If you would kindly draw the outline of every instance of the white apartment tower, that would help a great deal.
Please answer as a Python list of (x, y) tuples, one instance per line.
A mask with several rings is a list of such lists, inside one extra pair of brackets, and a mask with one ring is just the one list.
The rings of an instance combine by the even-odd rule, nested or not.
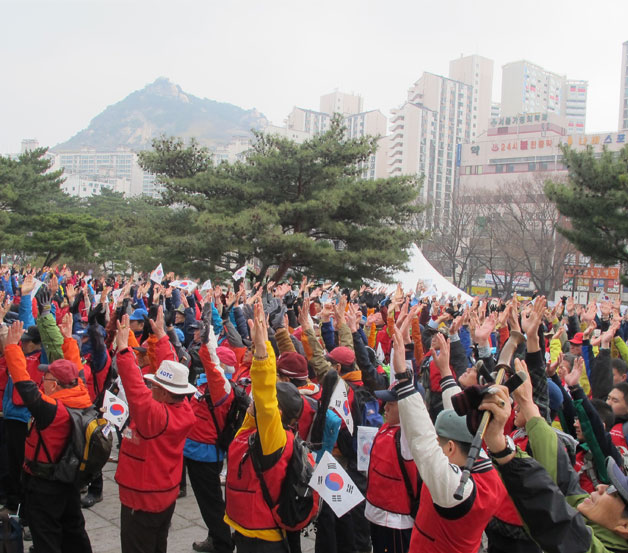
[(471, 55), (450, 61), (449, 68), (449, 78), (473, 86), (472, 99), (472, 110), (470, 134), (471, 142), (488, 130), (492, 109), (493, 61), (478, 55)]
[(363, 112), (363, 98), (358, 95), (348, 94), (337, 91), (332, 92), (332, 93), (321, 96), (320, 101), (320, 112), (330, 114), (339, 113), (343, 115), (351, 115)]
[(502, 71), (501, 116), (512, 116), (531, 113), (553, 113), (563, 118), (565, 128), (569, 129), (569, 133), (584, 133), (586, 116), (586, 102), (588, 85), (587, 81), (581, 81), (567, 80), (566, 76), (548, 71), (537, 65), (525, 60), (504, 64)]
[(320, 97), (320, 111), (294, 107), (292, 111), (288, 116), (286, 126), (286, 133), (278, 133), (287, 136), (297, 133), (302, 143), (304, 135), (311, 137), (329, 130), (332, 118), (335, 113), (339, 113), (343, 116), (348, 138), (357, 138), (367, 136), (380, 136), (377, 152), (368, 159), (362, 166), (363, 171), (362, 176), (368, 179), (383, 178), (387, 177), (388, 142), (386, 138), (387, 118), (378, 110), (364, 111), (362, 97), (337, 91)]
[(622, 44), (621, 70), (620, 93), (619, 120), (618, 127), (619, 130), (624, 130), (628, 129), (628, 40)]
[(424, 215), (424, 224), (428, 227), (447, 221), (450, 215), (455, 184), (455, 174), (457, 149), (460, 144), (471, 141), (471, 132), (473, 128), (474, 86), (431, 73), (424, 73), (409, 90), (407, 101), (398, 110), (393, 110), (389, 140), (389, 175), (393, 176), (417, 174), (424, 177), (421, 193), (423, 202), (429, 206)]
[(567, 130), (569, 134), (584, 134), (586, 121), (586, 108), (588, 88), (588, 81), (578, 80), (567, 80), (565, 87), (565, 114), (567, 122)]

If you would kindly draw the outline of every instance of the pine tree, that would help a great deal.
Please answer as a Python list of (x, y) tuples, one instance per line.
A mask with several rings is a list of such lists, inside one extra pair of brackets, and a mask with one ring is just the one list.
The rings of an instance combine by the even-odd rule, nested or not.
[[(563, 148), (564, 162), (568, 169), (568, 183), (547, 181), (545, 189), (546, 194), (556, 205), (560, 213), (570, 220), (570, 227), (560, 227), (559, 231), (572, 242), (577, 249), (597, 262), (607, 265), (628, 262), (628, 145), (618, 152), (610, 152), (605, 149), (598, 158), (591, 148), (578, 152), (567, 147)], [(623, 282), (628, 284), (628, 275), (624, 275)]]

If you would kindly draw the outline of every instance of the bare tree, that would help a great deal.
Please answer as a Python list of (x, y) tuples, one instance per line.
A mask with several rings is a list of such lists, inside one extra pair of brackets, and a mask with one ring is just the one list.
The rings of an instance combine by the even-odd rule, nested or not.
[(545, 295), (561, 287), (563, 273), (563, 266), (566, 255), (574, 250), (567, 240), (557, 232), (557, 226), (564, 223), (555, 206), (544, 194), (542, 176), (537, 174), (532, 178), (502, 184), (497, 190), (476, 190), (460, 199), (467, 204), (475, 203), (481, 235), (477, 262), (492, 275), (499, 294), (511, 294), (516, 287), (518, 277), (523, 273), (528, 273), (535, 289)]
[(449, 219), (445, 221), (440, 221), (431, 231), (428, 239), (423, 242), (422, 249), (425, 256), (441, 274), (450, 278), (455, 285), (460, 288), (470, 287), (473, 279), (476, 277), (479, 267), (477, 259), (481, 246), (481, 231), (477, 223), (479, 212), (475, 203), (467, 201), (457, 195), (453, 200)]

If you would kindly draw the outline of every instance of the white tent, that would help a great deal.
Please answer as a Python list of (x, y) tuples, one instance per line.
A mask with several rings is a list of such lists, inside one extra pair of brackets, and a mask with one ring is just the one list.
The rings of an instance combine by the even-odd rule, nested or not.
[(436, 295), (446, 294), (448, 296), (457, 297), (460, 293), (462, 301), (471, 301), (471, 296), (459, 289), (439, 273), (427, 260), (417, 246), (413, 244), (410, 251), (409, 271), (395, 275), (395, 282), (401, 282), (405, 291), (414, 290), (418, 281), (422, 279), (429, 291)]

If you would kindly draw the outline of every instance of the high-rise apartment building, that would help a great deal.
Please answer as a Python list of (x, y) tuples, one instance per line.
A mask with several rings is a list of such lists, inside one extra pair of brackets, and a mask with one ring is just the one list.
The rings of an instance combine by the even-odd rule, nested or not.
[(586, 116), (586, 105), (588, 82), (584, 81), (567, 80), (566, 76), (548, 71), (537, 65), (525, 60), (505, 64), (502, 69), (502, 79), (501, 116), (512, 116), (531, 113), (552, 113), (562, 117), (564, 121), (564, 125), (571, 133), (584, 133)]
[(586, 108), (588, 88), (588, 81), (578, 80), (567, 80), (565, 86), (565, 114), (568, 133), (573, 134), (584, 134), (585, 130), (586, 116)]
[(490, 114), (491, 120), (494, 119), (499, 118), (501, 113), (501, 103), (499, 102), (491, 102), (491, 107)]
[(320, 97), (320, 111), (294, 107), (286, 122), (286, 132), (278, 132), (275, 127), (270, 126), (270, 132), (287, 136), (295, 134), (301, 143), (306, 135), (311, 137), (329, 130), (333, 115), (338, 113), (342, 115), (348, 138), (358, 138), (368, 136), (380, 136), (377, 152), (361, 165), (363, 170), (362, 176), (369, 179), (384, 178), (388, 176), (388, 143), (386, 139), (387, 125), (387, 118), (378, 110), (364, 111), (362, 97), (337, 91)]
[[(455, 180), (456, 157), (458, 145), (471, 141), (472, 130), (478, 131), (477, 120), (472, 115), (478, 112), (473, 101), (481, 95), (474, 96), (474, 86), (452, 79), (430, 73), (424, 73), (408, 91), (407, 101), (398, 109), (393, 111), (389, 140), (389, 172), (391, 176), (416, 174), (424, 177), (421, 193), (423, 202), (429, 206), (424, 215), (424, 225), (428, 227), (446, 222), (450, 217)], [(482, 88), (490, 89), (487, 83), (482, 83)], [(486, 115), (490, 114), (490, 98)], [(474, 130), (472, 121), (477, 121)]]
[(88, 149), (76, 151), (66, 151), (54, 153), (54, 169), (63, 168), (66, 175), (79, 175), (97, 182), (106, 182), (110, 179), (126, 179), (129, 183), (128, 189), (131, 195), (145, 194), (149, 193), (153, 195), (159, 192), (155, 187), (154, 178), (146, 179), (144, 172), (137, 163), (137, 154), (130, 150), (122, 148), (112, 152), (104, 152)]
[(621, 70), (620, 93), (619, 120), (618, 127), (619, 130), (624, 130), (628, 129), (628, 40), (622, 44)]
[(339, 113), (343, 115), (351, 115), (360, 113), (364, 111), (363, 106), (363, 98), (358, 95), (342, 93), (343, 92), (335, 91), (331, 93), (321, 96), (320, 101), (320, 112), (330, 114)]
[(472, 99), (472, 110), (470, 132), (471, 142), (487, 131), (492, 110), (493, 61), (478, 55), (471, 55), (450, 61), (449, 68), (449, 78), (473, 86)]

